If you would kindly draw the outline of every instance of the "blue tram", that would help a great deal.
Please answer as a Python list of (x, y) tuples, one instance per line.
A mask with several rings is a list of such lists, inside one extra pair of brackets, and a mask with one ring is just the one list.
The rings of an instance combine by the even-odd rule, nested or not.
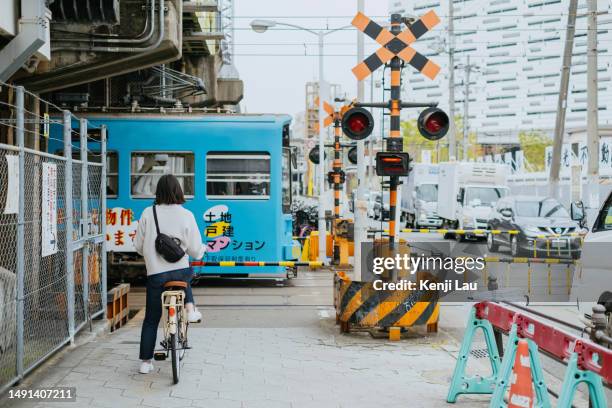
[[(124, 276), (143, 272), (138, 266), (144, 264), (133, 248), (132, 240), (135, 235), (137, 222), (143, 209), (152, 204), (158, 179), (162, 174), (171, 173), (177, 176), (182, 185), (187, 200), (185, 207), (194, 213), (208, 249), (204, 260), (210, 262), (234, 261), (239, 262), (263, 261), (268, 262), (289, 261), (298, 259), (300, 246), (292, 237), (291, 197), (292, 163), (289, 142), (290, 117), (285, 115), (215, 115), (88, 114), (87, 118), (93, 126), (107, 125), (107, 244), (110, 269)], [(206, 276), (254, 278), (284, 278), (292, 276), (296, 272), (282, 266), (261, 267), (195, 267), (196, 274)], [(97, 144), (91, 142), (90, 150), (99, 149)]]

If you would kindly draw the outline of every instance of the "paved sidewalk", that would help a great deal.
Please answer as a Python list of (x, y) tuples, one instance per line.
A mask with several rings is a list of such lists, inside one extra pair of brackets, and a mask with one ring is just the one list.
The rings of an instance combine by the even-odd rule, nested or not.
[[(458, 347), (457, 342), (445, 333), (393, 343), (365, 335), (340, 335), (331, 317), (321, 318), (319, 326), (299, 328), (195, 328), (189, 331), (193, 349), (188, 352), (183, 367), (181, 380), (178, 385), (171, 385), (171, 368), (169, 362), (157, 362), (155, 372), (148, 375), (138, 374), (138, 345), (142, 313), (116, 333), (101, 336), (95, 341), (73, 349), (63, 355), (21, 387), (62, 386), (77, 386), (77, 403), (20, 403), (10, 405), (17, 407), (142, 407), (269, 408), (284, 407), (293, 408), (360, 407), (383, 406), (389, 404), (416, 407), (443, 406)], [(464, 396), (454, 405), (467, 407), (488, 406), (486, 397)], [(333, 308), (322, 314), (332, 316)]]

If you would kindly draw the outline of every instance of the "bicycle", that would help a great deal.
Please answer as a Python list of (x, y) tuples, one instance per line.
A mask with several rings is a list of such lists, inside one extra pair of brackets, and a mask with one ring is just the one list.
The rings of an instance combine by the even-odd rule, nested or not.
[(185, 307), (185, 294), (184, 290), (187, 286), (187, 282), (181, 281), (169, 281), (164, 284), (165, 289), (161, 296), (162, 300), (162, 307), (166, 318), (163, 327), (164, 335), (160, 344), (164, 349), (153, 352), (155, 361), (165, 361), (170, 355), (172, 364), (173, 383), (178, 384), (180, 375), (180, 364), (185, 355), (186, 350), (191, 349), (188, 345), (187, 332), (189, 324)]

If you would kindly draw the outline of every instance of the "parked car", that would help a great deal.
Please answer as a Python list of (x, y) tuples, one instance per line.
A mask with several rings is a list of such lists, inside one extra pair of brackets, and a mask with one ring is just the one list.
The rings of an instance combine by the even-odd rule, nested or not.
[(368, 197), (367, 204), (367, 214), (368, 218), (374, 218), (374, 205), (379, 199), (381, 195), (381, 192), (377, 191), (371, 191)]
[[(353, 190), (350, 195), (349, 206), (349, 211), (354, 213), (355, 207), (356, 194), (356, 190)], [(369, 203), (370, 192), (365, 190), (364, 195), (364, 200)]]
[(389, 203), (389, 192), (385, 190), (382, 194), (379, 192), (375, 194), (375, 198), (372, 200), (373, 210), (372, 208), (373, 214), (373, 218), (376, 220), (388, 220), (390, 216)]
[(494, 209), (488, 222), (488, 229), (505, 231), (518, 230), (518, 234), (488, 234), (487, 241), (488, 250), (495, 252), (501, 246), (509, 247), (513, 256), (517, 257), (522, 255), (552, 257), (566, 257), (579, 258), (581, 249), (581, 237), (575, 234), (582, 231), (579, 223), (571, 219), (570, 215), (563, 205), (553, 198), (536, 198), (529, 196), (508, 196), (500, 199)]

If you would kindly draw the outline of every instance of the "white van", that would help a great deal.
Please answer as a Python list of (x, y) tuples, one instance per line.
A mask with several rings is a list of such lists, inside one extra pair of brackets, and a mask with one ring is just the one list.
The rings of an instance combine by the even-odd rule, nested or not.
[(421, 163), (413, 165), (408, 177), (403, 180), (407, 183), (401, 188), (401, 200), (400, 207), (402, 219), (406, 221), (407, 228), (437, 228), (441, 226), (442, 220), (437, 214), (438, 188), (438, 177), (439, 167), (435, 164), (424, 164)]
[[(439, 181), (437, 211), (439, 216), (443, 221), (443, 228), (454, 229), (487, 229), (489, 218), (498, 200), (510, 193), (507, 184), (507, 166), (503, 164), (462, 162), (449, 162), (439, 164)], [(457, 235), (457, 239), (487, 237), (485, 233)]]

